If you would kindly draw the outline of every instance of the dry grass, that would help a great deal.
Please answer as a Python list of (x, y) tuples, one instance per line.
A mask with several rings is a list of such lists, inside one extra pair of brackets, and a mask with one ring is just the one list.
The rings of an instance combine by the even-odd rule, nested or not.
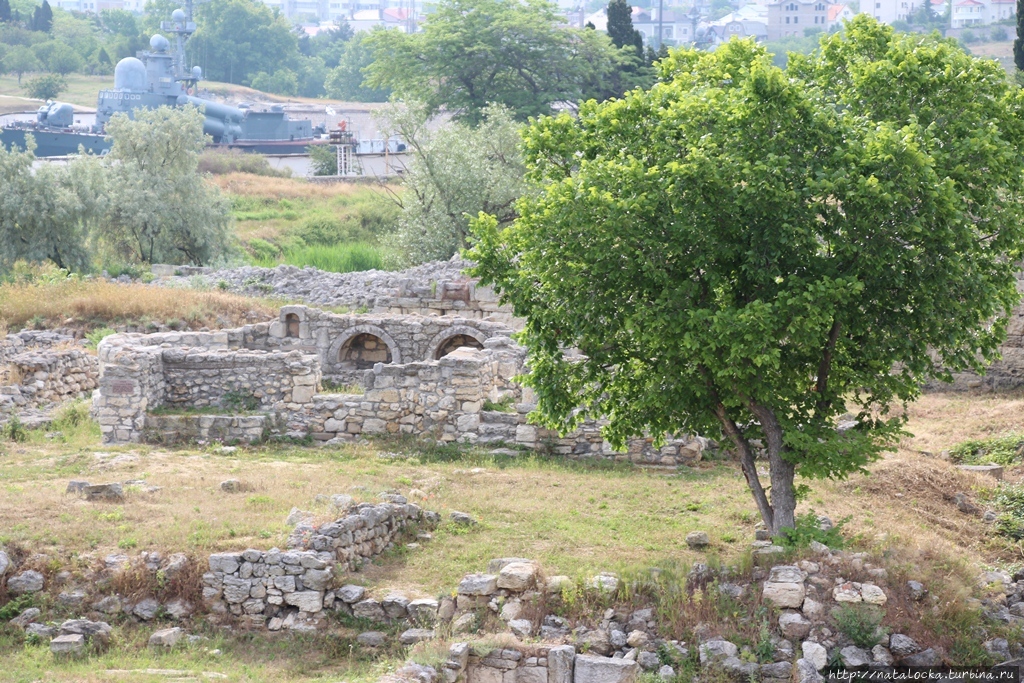
[(242, 173), (229, 173), (211, 177), (210, 181), (224, 191), (233, 195), (276, 199), (329, 200), (338, 197), (348, 197), (366, 192), (365, 186), (343, 183), (317, 183), (298, 178), (278, 178)]
[(31, 322), (48, 327), (99, 327), (127, 322), (156, 321), (181, 321), (190, 327), (231, 327), (247, 322), (269, 319), (275, 315), (277, 309), (263, 301), (226, 293), (156, 287), (139, 284), (120, 284), (102, 280), (69, 280), (53, 284), (5, 284), (0, 287), (0, 322), (11, 329), (19, 329)]

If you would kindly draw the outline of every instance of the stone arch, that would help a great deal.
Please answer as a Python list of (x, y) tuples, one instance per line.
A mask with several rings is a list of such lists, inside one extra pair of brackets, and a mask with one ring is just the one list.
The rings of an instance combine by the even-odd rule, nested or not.
[[(358, 325), (348, 329), (333, 342), (328, 352), (327, 361), (328, 366), (339, 367), (343, 364), (354, 362), (358, 369), (369, 369), (377, 362), (399, 364), (403, 362), (399, 347), (392, 337), (381, 328), (371, 325)], [(366, 351), (366, 341), (374, 341), (383, 345), (383, 349), (368, 349), (374, 351), (384, 351), (383, 360), (371, 361), (367, 359), (353, 359), (344, 357), (346, 351), (350, 351), (354, 345), (360, 345)]]
[(288, 313), (284, 316), (285, 332), (285, 336), (289, 338), (300, 338), (301, 322), (299, 316), (295, 313)]
[(458, 325), (447, 329), (435, 336), (428, 347), (431, 351), (431, 359), (439, 360), (461, 346), (468, 346), (483, 349), (483, 342), (490, 336), (470, 326)]

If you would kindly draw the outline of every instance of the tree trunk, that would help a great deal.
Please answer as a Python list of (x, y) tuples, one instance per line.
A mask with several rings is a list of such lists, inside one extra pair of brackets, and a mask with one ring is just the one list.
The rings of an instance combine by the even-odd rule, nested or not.
[(795, 476), (795, 465), (785, 460), (782, 456), (784, 450), (783, 431), (773, 411), (763, 406), (752, 403), (748, 406), (752, 413), (757, 417), (766, 440), (767, 452), (770, 471), (772, 520), (764, 520), (774, 537), (783, 529), (795, 527), (795, 513), (796, 501), (794, 480)]

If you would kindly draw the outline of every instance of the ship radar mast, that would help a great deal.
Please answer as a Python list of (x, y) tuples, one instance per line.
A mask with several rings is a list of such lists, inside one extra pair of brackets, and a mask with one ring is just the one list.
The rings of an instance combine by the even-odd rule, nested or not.
[(193, 4), (205, 0), (185, 0), (184, 8), (173, 10), (171, 21), (162, 21), (160, 26), (162, 30), (174, 36), (175, 44), (175, 51), (173, 61), (173, 74), (176, 81), (180, 82), (187, 88), (194, 88), (196, 84), (203, 77), (200, 67), (189, 68), (185, 54), (185, 45), (190, 37), (195, 33), (197, 27), (193, 19)]

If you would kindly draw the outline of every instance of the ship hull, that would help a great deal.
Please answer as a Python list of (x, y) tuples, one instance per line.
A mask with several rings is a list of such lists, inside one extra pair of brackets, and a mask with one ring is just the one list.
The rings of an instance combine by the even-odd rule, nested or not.
[(31, 135), (35, 138), (36, 148), (34, 152), (36, 157), (51, 157), (66, 156), (79, 153), (79, 146), (84, 147), (85, 151), (96, 154), (102, 154), (109, 150), (112, 144), (103, 135), (73, 132), (63, 132), (40, 130), (30, 130), (9, 127), (0, 129), (0, 143), (7, 149), (17, 148), (23, 150), (27, 148), (26, 136)]
[[(24, 150), (26, 146), (26, 135), (31, 134), (35, 139), (36, 145), (35, 154), (36, 158), (61, 157), (79, 153), (79, 146), (84, 147), (87, 153), (102, 154), (108, 151), (112, 144), (104, 135), (82, 133), (24, 129), (8, 127), (0, 130), (0, 143), (7, 149), (14, 147)], [(237, 149), (244, 152), (281, 155), (292, 154), (306, 154), (308, 146), (324, 143), (315, 139), (298, 140), (242, 140), (229, 144), (214, 144), (209, 147), (219, 149)]]

